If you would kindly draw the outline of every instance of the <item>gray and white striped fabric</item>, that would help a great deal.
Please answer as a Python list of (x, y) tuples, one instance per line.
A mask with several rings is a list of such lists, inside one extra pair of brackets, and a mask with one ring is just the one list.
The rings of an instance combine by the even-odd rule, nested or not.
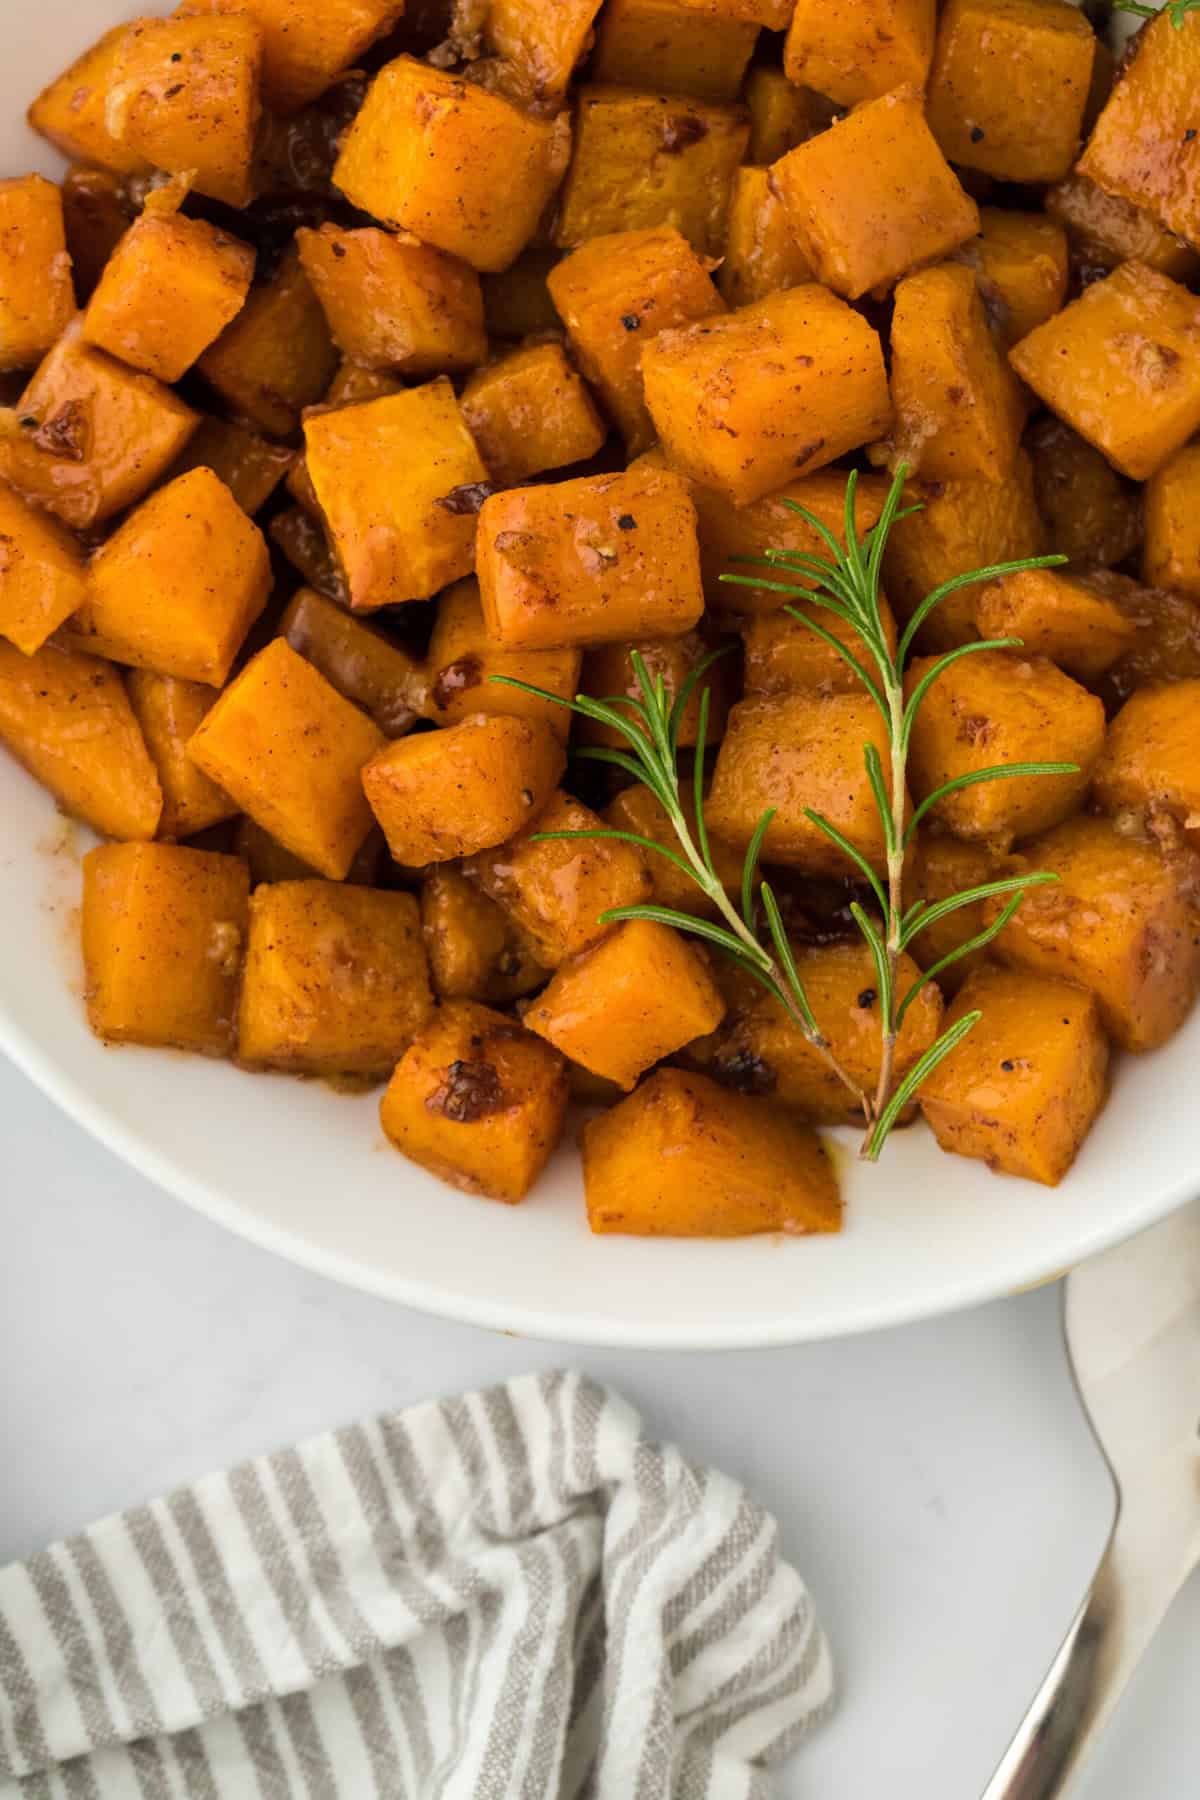
[(576, 1374), (549, 1373), (354, 1426), (241, 1466), (116, 1517), (0, 1573), (0, 1795), (52, 1800), (417, 1800), (747, 1800), (767, 1794), (767, 1774), (831, 1705), (830, 1654), (799, 1575), (779, 1559), (775, 1523), (732, 1481), (648, 1440), (628, 1405)]

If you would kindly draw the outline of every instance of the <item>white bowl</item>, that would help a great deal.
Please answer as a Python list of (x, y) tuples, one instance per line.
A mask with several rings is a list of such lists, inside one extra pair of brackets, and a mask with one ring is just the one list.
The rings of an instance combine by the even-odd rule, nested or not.
[[(318, 1271), (401, 1302), (478, 1324), (571, 1341), (666, 1347), (752, 1346), (826, 1337), (936, 1314), (1040, 1282), (1189, 1199), (1200, 1189), (1194, 1068), (1200, 1056), (1200, 1013), (1163, 1053), (1119, 1061), (1114, 1096), (1071, 1173), (1057, 1191), (994, 1176), (979, 1164), (943, 1155), (923, 1126), (895, 1135), (877, 1168), (858, 1164), (848, 1132), (838, 1158), (848, 1210), (839, 1237), (811, 1240), (768, 1237), (727, 1243), (591, 1237), (585, 1222), (577, 1157), (569, 1144), (526, 1204), (513, 1209), (457, 1193), (406, 1162), (382, 1140), (374, 1096), (347, 1099), (316, 1083), (245, 1075), (229, 1066), (177, 1054), (101, 1047), (84, 1023), (77, 943), (78, 859), (87, 835), (62, 821), (48, 797), (0, 752), (0, 1045), (77, 1120), (161, 1187), (245, 1236)], [(40, 0), (36, 6), (7, 8), (3, 83), (10, 109), (0, 120), (0, 170), (57, 172), (55, 158), (23, 126), (24, 107), (41, 85), (120, 15), (109, 0)]]

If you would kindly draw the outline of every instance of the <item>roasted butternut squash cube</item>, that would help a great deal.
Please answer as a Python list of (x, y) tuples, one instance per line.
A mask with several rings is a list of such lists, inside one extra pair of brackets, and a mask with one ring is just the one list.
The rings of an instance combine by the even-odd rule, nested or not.
[(567, 256), (549, 273), (548, 286), (584, 375), (596, 388), (606, 408), (624, 436), (631, 456), (649, 447), (656, 431), (645, 406), (640, 363), (646, 346), (664, 329), (688, 324), (723, 310), (723, 303), (702, 260), (672, 224), (644, 230), (614, 233), (594, 238)]
[(1200, 19), (1186, 14), (1177, 22), (1165, 12), (1141, 29), (1109, 98), (1097, 120), (1077, 170), (1102, 188), (1149, 212), (1163, 227), (1194, 245), (1200, 242), (1200, 139), (1188, 135), (1195, 129), (1194, 96), (1200, 76)]
[(298, 428), (302, 410), (323, 398), (339, 362), (322, 309), (295, 251), (288, 251), (272, 279), (252, 291), (237, 317), (197, 361), (200, 374), (235, 413), (272, 436), (288, 436)]
[(78, 648), (127, 664), (218, 687), (223, 685), (249, 629), (264, 608), (271, 586), (270, 556), (263, 535), (238, 506), (228, 488), (207, 468), (198, 468), (163, 487), (133, 511), (91, 560), (87, 599), (69, 622), (69, 638)]
[(1096, 37), (1088, 17), (1065, 0), (948, 0), (941, 12), (926, 100), (930, 128), (948, 159), (962, 167), (979, 170), (1001, 180), (1032, 183), (1056, 181), (1067, 175), (1078, 153), (1091, 80)]
[(262, 84), (264, 102), (276, 113), (293, 114), (318, 99), (342, 71), (356, 65), (367, 49), (396, 23), (404, 9), (403, 0), (322, 0), (318, 7), (305, 0), (187, 0), (183, 10), (193, 13), (246, 13), (260, 26), (263, 35)]
[(1064, 229), (1043, 215), (981, 207), (981, 235), (958, 248), (953, 258), (973, 270), (990, 328), (1000, 344), (1008, 348), (1061, 309), (1066, 297), (1069, 275), (1068, 243)]
[(506, 270), (482, 275), (481, 280), (486, 328), (491, 339), (520, 340), (539, 333), (559, 330), (559, 319), (548, 290), (547, 276), (558, 260), (557, 251), (533, 247), (523, 253)]
[(96, 1035), (109, 1041), (176, 1048), (214, 1056), (228, 1056), (234, 1043), (234, 1019), (248, 915), (248, 873), (237, 857), (170, 845), (128, 843), (99, 846), (88, 853), (83, 862), (82, 940), (89, 1024)]
[(209, 415), (202, 416), (200, 425), (169, 472), (170, 479), (200, 467), (207, 467), (228, 487), (242, 510), (251, 517), (258, 513), (290, 470), (296, 454), (287, 446), (272, 442), (247, 427)]
[(441, 595), (428, 652), (428, 713), (438, 724), (456, 724), (468, 715), (483, 713), (541, 721), (565, 741), (572, 720), (569, 709), (492, 679), (504, 675), (570, 701), (578, 690), (581, 653), (577, 647), (551, 650), (512, 650), (501, 647), (489, 633), (484, 620), (477, 582), (471, 577), (450, 587)]
[(345, 406), (402, 392), (407, 385), (402, 379), (383, 370), (373, 369), (343, 357), (325, 395), (322, 404), (327, 407)]
[(653, 88), (668, 94), (687, 95), (714, 102), (735, 101), (760, 29), (757, 24), (717, 13), (701, 14), (675, 0), (610, 0), (601, 13), (590, 73), (593, 81), (637, 88)]
[(1066, 1175), (1107, 1094), (1108, 1047), (1093, 997), (1064, 981), (1039, 979), (1018, 971), (986, 967), (973, 971), (947, 1015), (948, 1027), (976, 1009), (983, 1017), (926, 1080), (921, 1089), (921, 1110), (943, 1150), (985, 1161), (995, 1171), (1054, 1186)]
[(883, 433), (891, 419), (891, 407), (879, 336), (861, 315), (821, 286), (806, 284), (771, 296), (728, 316), (659, 334), (644, 352), (642, 368), (647, 405), (670, 463), (703, 485), (717, 489), (740, 506), (761, 498), (802, 474), (809, 474)]
[(512, 351), (470, 377), (459, 399), (463, 416), (495, 481), (502, 486), (516, 485), (537, 474), (586, 460), (602, 448), (608, 431), (586, 387), (557, 343), (541, 343)]
[(127, 678), (128, 695), (162, 788), (162, 807), (157, 836), (169, 840), (188, 838), (236, 816), (238, 808), (228, 795), (206, 776), (187, 754), (187, 745), (217, 698), (210, 686), (135, 668)]
[(588, 807), (559, 791), (525, 830), (510, 843), (475, 856), (463, 865), (464, 873), (520, 927), (544, 967), (554, 968), (604, 935), (609, 928), (600, 917), (611, 909), (646, 902), (651, 886), (645, 857), (636, 846), (610, 840), (548, 838), (543, 834), (603, 830), (603, 822)]
[(132, 225), (116, 247), (83, 316), (83, 339), (131, 366), (170, 384), (178, 380), (239, 312), (247, 296), (256, 261), (253, 248), (210, 224), (180, 215), (145, 213)]
[[(744, 691), (748, 698), (799, 692), (862, 694), (862, 681), (842, 656), (795, 615), (796, 611), (813, 620), (845, 645), (874, 677), (878, 673), (855, 628), (816, 602), (791, 601), (786, 612), (751, 614), (741, 626), (744, 651)], [(894, 654), (896, 642), (895, 622), (885, 595), (879, 595), (879, 611), (886, 639)]]
[(1112, 721), (1102, 758), (1096, 772), (1095, 796), (1102, 808), (1115, 815), (1131, 815), (1148, 827), (1172, 821), (1193, 845), (1200, 849), (1200, 738), (1200, 680), (1192, 679), (1145, 687), (1132, 694)]
[(386, 65), (373, 80), (365, 101), (343, 139), (333, 181), (353, 204), (394, 229), (403, 230), (483, 271), (507, 268), (533, 236), (546, 205), (562, 177), (569, 151), (570, 133), (566, 118), (539, 119), (482, 87), (403, 55)]
[(469, 999), (501, 1006), (544, 984), (546, 972), (533, 955), (529, 945), (501, 908), (449, 864), (432, 866), (422, 883), (420, 899), (422, 927), (433, 988), (440, 1000)]
[(1143, 576), (1148, 585), (1180, 590), (1200, 598), (1200, 446), (1190, 444), (1175, 454), (1147, 483), (1145, 491), (1145, 536), (1142, 561)]
[(1110, 193), (1083, 174), (1072, 173), (1046, 191), (1044, 202), (1047, 215), (1067, 231), (1077, 259), (1086, 269), (1112, 270), (1125, 261), (1135, 260), (1186, 284), (1200, 272), (1200, 254), (1161, 225), (1151, 214), (1115, 193)]
[[(235, 850), (249, 868), (251, 888), (285, 881), (315, 879), (318, 873), (302, 858), (295, 855), (252, 819), (244, 814), (238, 821), (235, 834)], [(380, 875), (381, 866), (388, 859), (382, 833), (374, 825), (354, 857), (345, 878), (347, 883), (357, 886), (375, 887)]]
[(562, 744), (547, 725), (519, 718), (474, 714), (440, 732), (421, 732), (381, 749), (362, 769), (363, 789), (397, 863), (419, 867), (464, 856), (504, 843), (537, 816), (552, 794), (565, 762)]
[[(708, 1072), (724, 1085), (764, 1096), (803, 1115), (809, 1123), (834, 1125), (861, 1122), (861, 1109), (853, 1094), (771, 994), (760, 991), (748, 1008), (733, 1019), (721, 1033)], [(817, 1022), (838, 1061), (862, 1091), (874, 1094), (879, 1080), (882, 1052), (882, 1024), (874, 961), (865, 942), (797, 948), (796, 966)], [(901, 1081), (937, 1038), (943, 1007), (937, 985), (928, 982), (909, 1006), (896, 1041), (894, 1067), (896, 1080)], [(921, 977), (913, 958), (902, 954), (897, 969), (897, 997), (902, 999)]]
[[(904, 870), (904, 898), (907, 906), (923, 899), (929, 907), (1004, 876), (1003, 859), (983, 845), (920, 828), (916, 835)], [(934, 921), (911, 940), (911, 956), (924, 969), (930, 969), (980, 935), (988, 926), (984, 901), (975, 900)], [(955, 993), (969, 973), (989, 960), (989, 945), (968, 952), (936, 975), (938, 985), (946, 995)]]
[(261, 106), (262, 30), (252, 18), (239, 14), (136, 19), (116, 47), (106, 111), (106, 126), (126, 149), (160, 170), (187, 176), (196, 192), (240, 208), (253, 198), (252, 167)]
[(751, 132), (746, 162), (757, 165), (767, 165), (776, 162), (791, 149), (831, 123), (834, 111), (833, 103), (810, 88), (796, 85), (781, 70), (766, 63), (754, 63), (745, 81), (745, 103), (750, 113)]
[(767, 29), (777, 32), (786, 29), (794, 0), (679, 0), (679, 4), (695, 14), (712, 15), (754, 22)]
[(1059, 419), (1045, 417), (1031, 430), (1026, 441), (1032, 461), (1036, 505), (1046, 527), (1046, 549), (1067, 556), (1071, 562), (1107, 566), (1122, 563), (1135, 551), (1142, 538), (1142, 510), (1140, 492), (1119, 476), (1102, 454)]
[(541, 0), (490, 0), (483, 26), (485, 44), (514, 69), (519, 84), (533, 100), (550, 100), (564, 94), (576, 65), (585, 54), (592, 38), (592, 25), (601, 0), (561, 0), (551, 8), (541, 4)]
[(986, 638), (1019, 638), (1026, 653), (1050, 659), (1081, 683), (1095, 682), (1135, 642), (1136, 629), (1132, 618), (1107, 594), (1084, 578), (1045, 569), (1021, 571), (985, 585), (980, 594), (975, 617), (980, 635)]
[(300, 589), (289, 602), (279, 622), (279, 634), (341, 694), (369, 715), (387, 738), (398, 738), (406, 734), (425, 708), (426, 677), (419, 663), (409, 652), (312, 589)]
[(891, 338), (891, 394), (895, 411), (893, 458), (927, 479), (1006, 479), (1013, 468), (1026, 412), (1024, 394), (994, 341), (972, 270), (956, 263), (946, 263), (903, 278), (896, 287)]
[(638, 468), (615, 474), (504, 491), (486, 499), (479, 516), (478, 573), (484, 618), (490, 637), (509, 649), (546, 649), (679, 634), (694, 626), (703, 609), (694, 509), (684, 480), (672, 472)]
[(71, 325), (37, 369), (12, 414), (0, 418), (0, 478), (74, 528), (86, 528), (104, 521), (142, 497), (169, 466), (196, 428), (199, 416), (169, 389), (151, 377), (129, 369), (83, 343), (77, 325)]
[(695, 1038), (716, 1029), (726, 1008), (702, 954), (672, 927), (638, 919), (620, 925), (612, 933), (562, 965), (524, 1015), (524, 1024), (576, 1063), (630, 1091), (644, 1071)]
[(78, 542), (61, 525), (29, 505), (11, 489), (0, 482), (0, 635), (27, 654), (33, 654), (82, 603), (86, 595), (86, 572)]
[[(635, 834), (678, 853), (680, 847), (673, 825), (657, 796), (642, 784), (635, 784), (621, 790), (602, 815), (605, 823), (612, 828)], [(654, 903), (701, 917), (717, 917), (717, 907), (692, 878), (664, 856), (647, 850), (644, 855), (650, 879), (649, 899)], [(710, 831), (709, 848), (715, 872), (730, 895), (739, 897), (744, 860), (740, 851)], [(690, 782), (680, 785), (679, 798), (690, 830), (695, 840), (696, 811)]]
[(470, 1001), (456, 1000), (440, 1006), (397, 1065), (380, 1107), (381, 1124), (388, 1138), (405, 1156), (456, 1187), (511, 1203), (522, 1200), (547, 1164), (561, 1133), (568, 1096), (567, 1068), (557, 1051), (510, 1019)]
[(300, 260), (324, 310), (334, 342), (344, 355), (366, 365), (417, 377), (468, 370), (483, 362), (488, 352), (479, 275), (467, 265), (404, 234), (367, 227), (348, 230), (328, 222), (317, 229), (301, 229), (296, 235)]
[(64, 810), (106, 836), (121, 839), (151, 839), (156, 833), (163, 804), (159, 781), (119, 673), (108, 662), (68, 652), (49, 642), (29, 656), (0, 640), (0, 741), (57, 800)]
[(304, 583), (343, 606), (350, 606), (345, 576), (330, 544), (324, 525), (301, 507), (295, 506), (280, 511), (271, 518), (268, 528), (269, 536), (300, 575)]
[[(897, 521), (888, 537), (883, 566), (884, 584), (898, 619), (907, 621), (927, 594), (944, 581), (969, 570), (1039, 555), (1044, 547), (1044, 529), (1033, 497), (1032, 472), (1028, 458), (1021, 452), (1009, 479), (1001, 483), (981, 479), (913, 483), (906, 489), (905, 504), (920, 504), (921, 511)], [(975, 639), (974, 616), (980, 590), (976, 583), (950, 594), (926, 620), (918, 637), (922, 650), (947, 650)]]
[[(1060, 976), (1095, 993), (1108, 1032), (1124, 1049), (1142, 1052), (1162, 1045), (1187, 1017), (1200, 984), (1200, 939), (1195, 922), (1193, 871), (1189, 860), (1165, 855), (1154, 842), (1120, 831), (1107, 819), (1081, 815), (1026, 846), (1016, 868), (1053, 871), (1059, 880), (1028, 890), (1017, 913), (993, 943), (1000, 958), (1041, 979)], [(996, 901), (986, 903), (987, 917), (996, 916)]]
[(111, 171), (77, 164), (68, 169), (60, 186), (66, 248), (70, 257), (73, 294), (83, 306), (91, 296), (116, 245), (137, 215), (130, 184)]
[[(981, 651), (946, 668), (927, 691), (917, 713), (910, 740), (908, 770), (914, 798), (920, 802), (950, 780), (995, 765), (1036, 761), (1077, 763), (1075, 774), (1013, 776), (975, 783), (942, 798), (930, 809), (930, 818), (958, 836), (1006, 849), (1013, 841), (1049, 829), (1079, 808), (1104, 744), (1105, 721), (1102, 703), (1044, 658), (1011, 651)], [(905, 687), (910, 695), (935, 659), (918, 659), (909, 666)]]
[(244, 1064), (311, 1075), (387, 1076), (429, 1018), (433, 1007), (417, 900), (412, 895), (307, 879), (257, 886), (251, 899), (248, 939), (238, 1015), (238, 1057)]
[(823, 815), (877, 869), (884, 865), (883, 828), (864, 763), (864, 746), (875, 746), (887, 771), (890, 764), (885, 726), (877, 707), (865, 692), (850, 694), (794, 693), (744, 700), (732, 709), (715, 767), (706, 816), (714, 831), (731, 843), (746, 847), (766, 809), (776, 812), (763, 843), (763, 858), (810, 872), (845, 877), (854, 866), (848, 856), (806, 815), (810, 809)]
[(912, 268), (944, 257), (979, 232), (979, 209), (959, 184), (927, 126), (920, 97), (901, 90), (866, 102), (822, 133), (797, 146), (771, 168), (771, 183), (787, 210), (800, 243), (821, 282), (850, 300), (876, 289), (885, 289)]
[(716, 105), (684, 95), (672, 96), (599, 85), (582, 87), (577, 94), (574, 152), (563, 184), (553, 242), (568, 248), (607, 234), (674, 225), (701, 256), (720, 256), (723, 247), (728, 197), (734, 171), (743, 159), (749, 135), (749, 121), (741, 108)]
[(449, 380), (445, 376), (403, 393), (309, 417), (304, 425), (308, 472), (347, 581), (351, 606), (363, 610), (429, 596), (472, 571), (478, 510), (488, 473), (466, 424)]
[[(668, 704), (672, 704), (693, 670), (713, 646), (694, 630), (680, 636), (600, 646), (585, 653), (580, 678), (580, 692), (595, 699), (612, 700), (625, 696), (640, 700), (644, 694), (632, 659), (635, 652), (641, 656), (651, 680), (663, 680)], [(710, 698), (705, 742), (712, 747), (723, 734), (734, 683), (728, 655), (712, 665), (694, 689), (680, 721), (677, 744), (686, 749), (697, 743), (702, 692), (707, 688)], [(576, 722), (579, 743), (624, 749), (628, 740), (613, 727), (584, 717)]]
[(72, 319), (75, 309), (71, 262), (66, 245), (62, 196), (58, 187), (40, 175), (0, 180), (0, 370), (21, 369), (37, 363), (52, 346)]
[(585, 1125), (582, 1136), (585, 1195), (591, 1231), (649, 1236), (735, 1237), (770, 1231), (794, 1234), (838, 1231), (842, 1218), (836, 1177), (817, 1136), (798, 1121), (761, 1102), (727, 1091), (700, 1074), (666, 1067), (655, 1072), (633, 1095)]
[(189, 743), (189, 756), (253, 819), (314, 870), (334, 881), (343, 879), (374, 821), (359, 779), (362, 768), (386, 741), (376, 726), (280, 637), (261, 650), (222, 694)]
[(806, 86), (847, 107), (903, 87), (924, 89), (933, 51), (936, 20), (936, 0), (840, 0), (834, 7), (817, 0), (797, 0), (784, 46), (784, 69), (789, 81)]
[(1177, 283), (1140, 263), (1131, 262), (1090, 286), (1062, 312), (1030, 334), (1009, 353), (1014, 367), (1044, 403), (1099, 449), (1118, 470), (1140, 481), (1149, 478), (1200, 426), (1200, 300)]
[(109, 103), (118, 62), (129, 26), (123, 23), (113, 26), (43, 91), (30, 106), (28, 117), (31, 126), (69, 158), (126, 175), (148, 173), (150, 166), (146, 158), (114, 135), (109, 123)]
[(729, 207), (726, 251), (716, 280), (727, 302), (734, 307), (748, 305), (780, 289), (792, 287), (813, 280), (813, 270), (793, 231), (790, 216), (770, 185), (768, 169), (746, 165), (735, 172)]

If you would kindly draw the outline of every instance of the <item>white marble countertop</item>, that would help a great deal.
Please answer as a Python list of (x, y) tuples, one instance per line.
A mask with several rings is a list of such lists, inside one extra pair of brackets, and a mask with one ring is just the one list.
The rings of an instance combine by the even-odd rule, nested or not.
[[(1107, 1486), (1072, 1398), (1057, 1338), (1056, 1294), (1049, 1290), (928, 1325), (841, 1343), (780, 1351), (695, 1356), (567, 1349), (490, 1334), (405, 1312), (300, 1271), (228, 1235), (122, 1168), (0, 1059), (0, 1562), (207, 1470), (358, 1416), (555, 1362), (578, 1361), (636, 1402), (657, 1430), (744, 1479), (783, 1521), (785, 1546), (811, 1583), (835, 1646), (842, 1692), (839, 1714), (800, 1754), (778, 1784), (787, 1800), (976, 1800), (1068, 1622), (1105, 1535)], [(1078, 1800), (1191, 1800), (1200, 1766), (1200, 1583), (1191, 1584), (1144, 1667)]]

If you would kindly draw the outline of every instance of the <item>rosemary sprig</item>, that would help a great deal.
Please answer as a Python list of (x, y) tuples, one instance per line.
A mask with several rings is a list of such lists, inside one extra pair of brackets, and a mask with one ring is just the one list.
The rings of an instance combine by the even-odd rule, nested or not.
[(1160, 13), (1165, 11), (1175, 29), (1182, 30), (1187, 14), (1200, 9), (1200, 0), (1169, 0), (1166, 5), (1145, 4), (1140, 0), (1112, 0), (1113, 8), (1148, 20), (1156, 18)]
[[(926, 1078), (980, 1019), (972, 1011), (939, 1037), (900, 1081), (895, 1076), (896, 1044), (905, 1015), (922, 987), (964, 956), (988, 943), (1007, 925), (1028, 888), (1057, 878), (1049, 872), (1031, 872), (977, 885), (933, 904), (920, 900), (905, 908), (902, 890), (903, 866), (918, 823), (940, 799), (980, 781), (1077, 772), (1077, 764), (1033, 762), (998, 765), (951, 779), (931, 794), (906, 818), (906, 765), (915, 717), (933, 682), (955, 661), (980, 650), (1018, 648), (1020, 638), (977, 641), (941, 655), (906, 698), (903, 672), (917, 632), (939, 603), (964, 586), (1016, 572), (1062, 564), (1063, 556), (1027, 558), (966, 572), (938, 585), (915, 610), (892, 652), (881, 613), (880, 574), (887, 539), (895, 522), (920, 508), (900, 506), (908, 469), (898, 468), (877, 524), (860, 537), (856, 520), (857, 473), (847, 478), (843, 545), (816, 515), (794, 501), (784, 502), (817, 533), (830, 555), (771, 550), (760, 560), (784, 581), (728, 573), (722, 581), (777, 591), (828, 611), (851, 627), (861, 655), (806, 612), (784, 608), (844, 658), (878, 707), (888, 729), (889, 769), (874, 746), (864, 746), (865, 771), (880, 815), (885, 852), (883, 874), (823, 814), (806, 807), (806, 815), (854, 864), (879, 908), (878, 920), (856, 901), (850, 909), (875, 964), (882, 1031), (879, 1080), (866, 1092), (842, 1066), (811, 1008), (771, 882), (755, 879), (775, 809), (763, 812), (747, 847), (737, 906), (714, 868), (704, 818), (705, 761), (710, 689), (701, 690), (694, 760), (695, 830), (691, 827), (680, 797), (678, 759), (680, 727), (694, 693), (722, 649), (699, 661), (671, 703), (661, 675), (652, 679), (637, 651), (631, 658), (641, 695), (567, 700), (507, 676), (496, 679), (614, 728), (629, 749), (582, 748), (578, 754), (613, 765), (651, 789), (670, 822), (678, 849), (617, 828), (535, 834), (535, 838), (605, 838), (628, 842), (671, 861), (694, 881), (719, 915), (720, 923), (654, 904), (620, 907), (602, 914), (602, 923), (649, 918), (716, 945), (775, 998), (801, 1033), (853, 1095), (867, 1126), (860, 1154), (875, 1161), (897, 1120)], [(903, 996), (896, 991), (900, 956), (924, 930), (965, 906), (1000, 895), (1009, 897), (993, 923), (925, 971)]]

